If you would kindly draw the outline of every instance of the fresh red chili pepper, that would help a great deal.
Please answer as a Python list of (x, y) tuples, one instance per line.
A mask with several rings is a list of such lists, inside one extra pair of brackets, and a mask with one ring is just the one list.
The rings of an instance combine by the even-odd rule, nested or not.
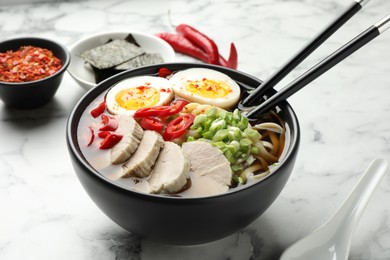
[(229, 63), (227, 61), (223, 56), (219, 55), (219, 65), (226, 67), (227, 67), (227, 63)]
[(106, 102), (104, 101), (102, 102), (98, 105), (99, 106), (95, 108), (90, 112), (93, 117), (95, 118), (99, 116), (103, 113), (104, 113), (104, 112), (106, 108)]
[(145, 117), (164, 117), (168, 114), (170, 110), (170, 106), (157, 106), (155, 107), (150, 107), (138, 109), (134, 114), (133, 116), (135, 119)]
[(166, 128), (163, 134), (163, 140), (168, 141), (181, 137), (192, 124), (194, 120), (195, 116), (192, 114), (186, 114), (186, 115), (179, 117), (178, 117), (170, 122), (169, 123)]
[(118, 127), (118, 122), (116, 118), (103, 114), (102, 116), (101, 114), (102, 122), (103, 126), (98, 129), (101, 131), (115, 131)]
[(159, 69), (159, 77), (165, 78), (171, 75), (172, 75), (172, 71), (167, 68), (163, 67)]
[(179, 113), (189, 102), (185, 100), (180, 99), (182, 100), (178, 100), (170, 104), (170, 109), (167, 115), (165, 116), (170, 116)]
[(235, 43), (231, 43), (230, 50), (230, 52), (228, 60), (227, 60), (220, 55), (219, 58), (219, 64), (222, 66), (234, 69), (237, 69), (238, 63), (238, 56), (236, 48), (234, 44)]
[(87, 145), (88, 146), (89, 146), (93, 143), (95, 135), (94, 132), (94, 131), (91, 127), (89, 128), (90, 130), (91, 135), (90, 140)]
[(230, 50), (230, 52), (226, 67), (232, 68), (233, 69), (237, 69), (238, 63), (238, 54), (235, 46), (234, 43), (231, 43)]
[(103, 139), (99, 148), (100, 149), (109, 149), (116, 145), (123, 137), (123, 135), (118, 134), (111, 132)]
[(215, 42), (204, 34), (199, 31), (191, 26), (190, 26), (186, 24), (181, 24), (176, 27), (176, 31), (180, 33), (185, 37), (191, 42), (197, 46), (199, 46), (203, 51), (207, 53), (208, 61), (208, 63), (213, 64), (218, 64), (219, 59), (219, 55), (218, 48)]
[[(208, 58), (207, 53), (193, 43), (188, 39), (182, 35), (178, 34), (166, 33), (160, 33), (155, 35), (164, 40), (173, 47), (173, 49), (177, 52), (191, 56), (204, 62), (209, 63), (210, 61), (209, 56)], [(231, 42), (229, 59), (227, 60), (222, 56), (218, 53), (218, 62), (217, 64), (228, 68), (237, 69), (238, 62), (237, 57), (238, 59), (237, 51), (234, 44)], [(166, 77), (167, 73), (169, 76), (168, 72), (163, 72), (161, 77)]]
[(184, 54), (188, 55), (192, 57), (200, 60), (206, 63), (210, 62), (209, 61), (209, 57), (208, 57), (206, 52), (205, 52), (200, 48), (196, 46), (189, 40), (184, 36), (183, 35), (168, 33), (160, 33), (155, 35), (157, 36), (164, 40), (169, 44), (170, 44), (175, 51)]
[(143, 129), (148, 130), (152, 130), (158, 132), (159, 132), (163, 129), (164, 125), (161, 119), (160, 119), (156, 117), (145, 117), (140, 121), (140, 125)]

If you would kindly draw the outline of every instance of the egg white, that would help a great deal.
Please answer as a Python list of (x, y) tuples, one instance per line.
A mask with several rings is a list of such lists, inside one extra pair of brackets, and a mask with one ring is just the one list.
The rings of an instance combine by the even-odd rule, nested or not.
[[(227, 75), (218, 71), (210, 69), (202, 68), (192, 68), (176, 72), (169, 80), (170, 84), (174, 91), (177, 96), (181, 97), (190, 101), (195, 102), (217, 106), (221, 108), (228, 109), (236, 105), (240, 98), (240, 93), (241, 93), (239, 85), (232, 79)], [(229, 87), (229, 92), (225, 96), (219, 97), (207, 97), (188, 91), (186, 86), (191, 82), (201, 82), (203, 79), (207, 79), (222, 83)]]
[[(108, 92), (106, 96), (106, 106), (108, 111), (112, 114), (122, 114), (133, 115), (140, 107), (136, 109), (127, 109), (119, 105), (116, 100), (116, 96), (123, 90), (136, 88), (146, 86), (155, 89), (159, 93), (159, 97), (157, 103), (153, 104), (152, 106), (166, 105), (170, 103), (174, 97), (174, 93), (167, 79), (161, 77), (149, 76), (140, 76), (126, 79), (118, 83), (111, 88)], [(137, 100), (143, 100), (138, 98)], [(147, 105), (143, 107), (148, 107)], [(131, 95), (128, 96), (131, 98)]]

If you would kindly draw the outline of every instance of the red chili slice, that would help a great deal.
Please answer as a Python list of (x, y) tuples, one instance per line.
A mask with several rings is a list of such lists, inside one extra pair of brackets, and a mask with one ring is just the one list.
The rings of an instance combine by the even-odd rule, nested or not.
[(140, 125), (143, 129), (148, 130), (152, 130), (154, 131), (159, 132), (163, 129), (164, 125), (161, 119), (154, 117), (145, 117), (140, 121)]
[(89, 128), (90, 130), (91, 135), (89, 143), (86, 145), (89, 146), (93, 143), (95, 135), (94, 136), (94, 131), (91, 127)]
[(98, 133), (98, 137), (103, 138), (107, 137), (111, 132), (109, 131), (101, 131)]
[(170, 116), (179, 113), (189, 102), (185, 100), (178, 100), (172, 103), (171, 103), (169, 112), (168, 113), (166, 116)]
[(106, 102), (105, 101), (101, 102), (98, 106), (99, 107), (97, 107), (90, 112), (93, 117), (95, 118), (99, 116), (104, 113), (104, 112), (106, 108)]
[(163, 67), (159, 69), (159, 77), (165, 78), (171, 75), (172, 75), (172, 71), (167, 68)]
[(110, 132), (101, 143), (99, 149), (109, 149), (116, 145), (123, 137), (123, 135), (121, 135)]
[(169, 112), (171, 107), (169, 106), (158, 106), (154, 107), (150, 107), (138, 109), (133, 116), (134, 118), (153, 117), (165, 117)]
[(118, 125), (118, 120), (117, 122), (116, 118), (103, 114), (102, 116), (101, 114), (102, 122), (103, 126), (98, 129), (101, 131), (115, 131), (117, 129)]
[(187, 114), (185, 115), (177, 118), (171, 121), (167, 126), (164, 133), (163, 134), (163, 140), (168, 141), (181, 137), (192, 124), (194, 120), (195, 116), (192, 114)]

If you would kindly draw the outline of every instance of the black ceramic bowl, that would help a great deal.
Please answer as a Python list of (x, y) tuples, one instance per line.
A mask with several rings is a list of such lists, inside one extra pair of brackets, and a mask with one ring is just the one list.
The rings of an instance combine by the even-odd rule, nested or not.
[(62, 68), (54, 74), (42, 79), (28, 82), (16, 83), (0, 81), (0, 99), (9, 107), (20, 109), (30, 109), (37, 108), (46, 104), (52, 99), (59, 87), (65, 72), (70, 62), (70, 55), (67, 49), (62, 45), (51, 40), (33, 37), (25, 37), (21, 38), (17, 38), (4, 41), (0, 43), (0, 52), (4, 53), (9, 50), (16, 51), (22, 46), (26, 46), (31, 45), (31, 46), (45, 48), (52, 51), (55, 56), (61, 60), (62, 64)]
[(86, 93), (78, 103), (70, 115), (67, 126), (67, 144), (74, 169), (82, 185), (92, 199), (101, 210), (115, 222), (127, 230), (145, 238), (165, 243), (187, 245), (211, 242), (235, 233), (249, 224), (257, 218), (270, 206), (280, 193), (288, 180), (297, 156), (300, 136), (299, 124), (294, 111), (286, 101), (280, 105), (281, 110), (280, 115), (287, 123), (290, 129), (285, 154), (274, 172), (264, 179), (255, 183), (233, 189), (222, 195), (198, 198), (185, 198), (146, 194), (129, 190), (106, 178), (94, 169), (83, 156), (80, 150), (77, 139), (77, 129), (80, 118), (87, 106), (100, 94), (117, 82), (129, 77), (150, 74), (156, 74), (162, 66), (174, 71), (195, 67), (211, 68), (223, 72), (238, 82), (243, 89), (258, 86), (262, 81), (241, 72), (221, 67), (204, 64), (194, 64), (173, 63), (161, 65), (149, 66), (125, 72), (108, 79)]

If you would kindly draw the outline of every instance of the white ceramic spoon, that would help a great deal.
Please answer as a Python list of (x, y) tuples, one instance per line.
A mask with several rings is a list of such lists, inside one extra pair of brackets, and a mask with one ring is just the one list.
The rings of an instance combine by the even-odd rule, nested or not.
[(383, 177), (389, 165), (388, 161), (381, 159), (375, 159), (370, 165), (361, 177), (359, 181), (349, 196), (341, 207), (329, 221), (311, 234), (289, 247), (282, 255), (280, 260), (348, 260), (351, 237), (355, 227), (359, 220), (372, 194)]

